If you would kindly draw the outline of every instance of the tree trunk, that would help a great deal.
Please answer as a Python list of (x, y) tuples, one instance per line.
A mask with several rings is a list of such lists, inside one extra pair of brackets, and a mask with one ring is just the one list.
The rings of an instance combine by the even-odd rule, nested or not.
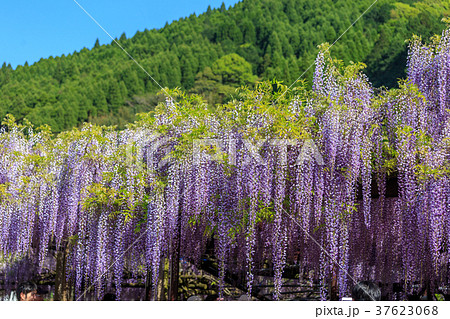
[(166, 300), (165, 293), (165, 268), (166, 260), (165, 258), (161, 258), (160, 262), (159, 279), (158, 277), (157, 291), (156, 300), (160, 301), (164, 301)]
[(169, 300), (174, 301), (178, 301), (178, 295), (179, 273), (180, 247), (181, 233), (181, 222), (180, 224), (181, 216), (180, 218), (181, 211), (180, 207), (179, 212), (177, 230), (176, 238), (174, 239), (172, 247), (172, 254), (170, 262), (170, 283), (169, 296)]
[(147, 272), (147, 278), (146, 282), (145, 291), (144, 301), (151, 301), (153, 297), (152, 294), (152, 272), (153, 271), (149, 270)]
[(55, 286), (55, 290), (54, 301), (65, 301), (69, 300), (70, 288), (66, 280), (66, 270), (67, 256), (69, 252), (69, 247), (67, 243), (63, 243), (63, 248), (56, 253), (56, 267)]
[(169, 300), (174, 301), (178, 301), (179, 268), (180, 255), (181, 243), (181, 219), (182, 209), (181, 204), (183, 201), (183, 197), (184, 187), (182, 182), (180, 187), (180, 191), (178, 211), (176, 230), (175, 238), (173, 238), (171, 248), (170, 269), (169, 296)]
[(338, 291), (338, 287), (337, 274), (338, 270), (336, 265), (333, 266), (332, 275), (330, 289), (330, 300), (333, 301), (339, 301)]

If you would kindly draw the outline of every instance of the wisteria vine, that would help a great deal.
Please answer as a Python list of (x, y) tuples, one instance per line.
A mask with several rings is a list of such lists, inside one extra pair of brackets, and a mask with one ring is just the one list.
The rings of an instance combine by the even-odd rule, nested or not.
[[(170, 99), (158, 107), (154, 115), (142, 114), (139, 121), (122, 131), (90, 125), (52, 137), (47, 127), (34, 129), (29, 125), (17, 125), (12, 117), (6, 117), (0, 132), (0, 257), (31, 260), (40, 273), (49, 250), (69, 249), (65, 276), (74, 283), (75, 299), (83, 298), (86, 289), (93, 287), (98, 300), (114, 283), (117, 299), (121, 299), (124, 274), (150, 279), (155, 297), (162, 264), (171, 256), (173, 243), (178, 237), (181, 257), (197, 265), (213, 240), (219, 275), (219, 296), (222, 297), (227, 273), (243, 273), (246, 279), (245, 289), (251, 298), (257, 270), (268, 266), (273, 270), (274, 299), (280, 299), (283, 288), (283, 272), (286, 264), (298, 264), (301, 275), (321, 284), (321, 298), (329, 298), (330, 286), (336, 286), (340, 297), (348, 294), (355, 279), (369, 279), (388, 284), (404, 282), (407, 292), (417, 281), (435, 287), (449, 284), (450, 232), (450, 28), (428, 46), (416, 37), (411, 41), (408, 59), (408, 80), (401, 82), (399, 88), (375, 94), (361, 64), (351, 64), (345, 68), (331, 59), (325, 47), (318, 56), (312, 92), (301, 86), (288, 94), (282, 94), (285, 87), (278, 83), (263, 82), (254, 91), (243, 89), (239, 99), (211, 111), (200, 97), (188, 96), (177, 90), (171, 92), (177, 103)], [(386, 197), (386, 182), (398, 177), (398, 197)]]

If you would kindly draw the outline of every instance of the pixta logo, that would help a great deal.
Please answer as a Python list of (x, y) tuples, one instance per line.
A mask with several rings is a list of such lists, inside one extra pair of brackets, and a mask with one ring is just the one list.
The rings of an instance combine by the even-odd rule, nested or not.
[[(244, 160), (243, 166), (255, 164), (265, 166), (267, 162), (261, 154), (261, 150), (265, 146), (275, 147), (279, 152), (278, 161), (279, 159), (279, 165), (283, 166), (287, 165), (287, 160), (288, 146), (294, 146), (301, 145), (301, 149), (296, 161), (295, 165), (301, 165), (306, 162), (315, 160), (318, 165), (324, 166), (324, 162), (323, 158), (317, 146), (312, 139), (306, 139), (301, 144), (298, 140), (288, 139), (268, 139), (252, 141), (248, 139), (244, 139), (242, 144), (245, 150), (249, 155)], [(227, 163), (231, 165), (236, 165), (237, 157), (237, 147), (238, 141), (234, 139), (225, 140), (219, 139), (196, 139), (193, 143), (193, 162), (195, 166), (207, 161), (225, 161), (227, 156)], [(204, 151), (211, 150), (211, 152)]]

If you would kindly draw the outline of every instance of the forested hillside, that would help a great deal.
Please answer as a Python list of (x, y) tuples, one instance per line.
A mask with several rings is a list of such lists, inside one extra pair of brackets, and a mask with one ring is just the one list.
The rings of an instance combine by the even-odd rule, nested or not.
[[(231, 8), (209, 9), (199, 16), (193, 15), (168, 24), (163, 28), (139, 32), (129, 39), (124, 33), (117, 41), (164, 87), (180, 87), (189, 92), (203, 94), (211, 105), (224, 102), (232, 95), (236, 87), (243, 85), (251, 86), (259, 79), (278, 79), (289, 85), (299, 77), (313, 62), (318, 51), (317, 46), (324, 42), (333, 43), (374, 0), (243, 0)], [(26, 118), (36, 125), (49, 124), (56, 133), (88, 121), (103, 124), (115, 124), (121, 126), (133, 120), (135, 113), (151, 110), (158, 100), (164, 97), (155, 95), (161, 89), (115, 44), (99, 45), (98, 41), (90, 50), (86, 48), (67, 56), (44, 59), (30, 66), (26, 64), (14, 70), (4, 63), (0, 71), (0, 119), (10, 112), (20, 121)], [(397, 2), (380, 0), (331, 48), (332, 55), (346, 63), (353, 61), (365, 62), (369, 68), (365, 71), (374, 85), (396, 86), (397, 79), (405, 75), (407, 48), (405, 40), (416, 34), (427, 37), (440, 32), (446, 26), (440, 20), (450, 13), (450, 1), (425, 0), (421, 1), (406, 0)], [(312, 67), (303, 77), (310, 80), (313, 72)]]

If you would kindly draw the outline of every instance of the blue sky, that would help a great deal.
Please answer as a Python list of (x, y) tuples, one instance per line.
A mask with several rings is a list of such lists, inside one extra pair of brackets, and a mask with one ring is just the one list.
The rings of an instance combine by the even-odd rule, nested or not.
[[(27, 61), (32, 64), (42, 58), (72, 53), (85, 47), (92, 48), (97, 37), (101, 44), (110, 43), (111, 39), (87, 16), (73, 0), (4, 0), (0, 5), (0, 67), (3, 62), (10, 63), (15, 69), (17, 65), (22, 65)], [(132, 0), (75, 0), (98, 21), (111, 36), (119, 38), (124, 31), (128, 37), (132, 37), (137, 31), (163, 27), (166, 23), (194, 13), (199, 14), (205, 12), (209, 4), (213, 8), (218, 8), (223, 1), (227, 8), (239, 1), (236, 0)]]

